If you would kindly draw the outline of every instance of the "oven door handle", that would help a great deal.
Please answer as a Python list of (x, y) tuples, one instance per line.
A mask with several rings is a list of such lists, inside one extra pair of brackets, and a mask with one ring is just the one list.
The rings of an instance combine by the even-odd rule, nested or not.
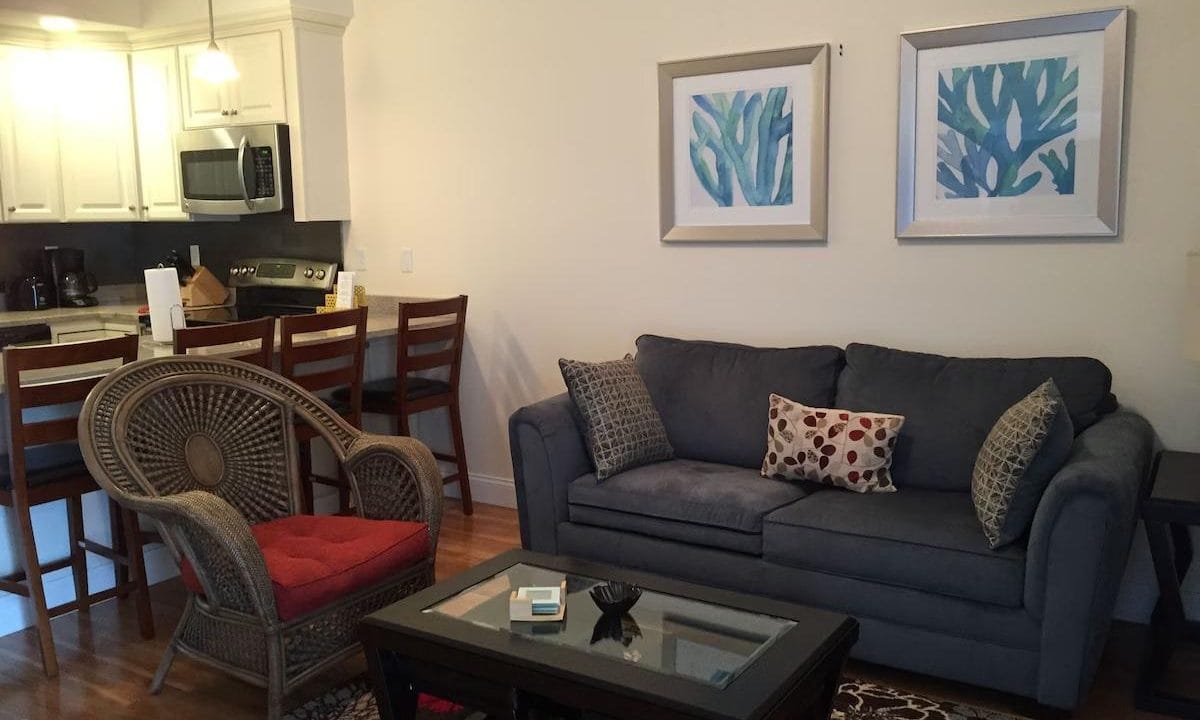
[(253, 202), (250, 198), (246, 183), (245, 172), (245, 156), (249, 143), (248, 137), (243, 135), (239, 143), (237, 159), (239, 183), (244, 202), (249, 210), (253, 211)]

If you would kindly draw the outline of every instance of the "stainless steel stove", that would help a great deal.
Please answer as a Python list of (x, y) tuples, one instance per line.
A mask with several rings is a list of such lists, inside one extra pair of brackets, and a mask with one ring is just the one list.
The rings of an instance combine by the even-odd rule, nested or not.
[(253, 257), (239, 260), (230, 267), (228, 285), (236, 291), (236, 302), (230, 306), (190, 310), (185, 313), (189, 326), (222, 324), (266, 317), (313, 313), (316, 307), (324, 305), (325, 295), (332, 291), (338, 268), (338, 263), (301, 258)]

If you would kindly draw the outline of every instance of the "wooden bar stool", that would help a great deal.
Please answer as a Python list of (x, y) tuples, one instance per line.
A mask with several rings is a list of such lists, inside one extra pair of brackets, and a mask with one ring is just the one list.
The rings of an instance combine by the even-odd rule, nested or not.
[(241, 360), (269, 370), (273, 368), (275, 320), (272, 316), (259, 319), (227, 324), (176, 329), (173, 338), (173, 350), (175, 354), (186, 354), (189, 349), (204, 348), (241, 343), (259, 342), (258, 347), (221, 355), (223, 359)]
[[(395, 377), (371, 381), (364, 384), (363, 399), (363, 412), (396, 416), (400, 435), (410, 435), (409, 416), (442, 407), (447, 407), (453, 445), (453, 454), (434, 452), (435, 459), (455, 464), (456, 472), (443, 478), (443, 484), (459, 483), (464, 515), (472, 515), (473, 509), (459, 401), (459, 384), (465, 327), (467, 296), (434, 301), (400, 302), (397, 338), (397, 367)], [(447, 381), (412, 375), (416, 372), (434, 370), (448, 367)], [(441, 349), (430, 352), (413, 353), (415, 348), (439, 343), (443, 345)]]
[[(18, 524), (22, 571), (0, 579), (0, 590), (32, 599), (44, 670), (52, 678), (59, 671), (49, 619), (77, 610), (84, 612), (94, 603), (135, 593), (141, 636), (153, 639), (154, 629), (136, 515), (110, 502), (113, 536), (111, 548), (86, 539), (81, 496), (100, 489), (85, 466), (78, 445), (78, 406), (108, 370), (137, 359), (138, 336), (128, 335), (112, 339), (4, 349), (3, 358), (9, 418), (8, 456), (0, 470), (0, 506), (12, 507)], [(68, 558), (44, 564), (39, 561), (30, 511), (33, 506), (65, 499), (70, 549)], [(48, 608), (42, 578), (44, 573), (70, 567), (73, 571), (76, 600)], [(89, 592), (86, 552), (113, 560), (117, 584), (112, 589), (96, 593)], [(73, 367), (86, 377), (48, 382), (22, 382), (20, 373), (41, 370), (65, 370)], [(51, 420), (27, 421), (26, 410), (59, 408)], [(77, 366), (104, 363), (103, 369), (91, 370)]]
[[(311, 392), (323, 397), (336, 412), (357, 428), (361, 427), (363, 378), (366, 340), (367, 307), (320, 314), (285, 316), (280, 318), (280, 336), (281, 374)], [(295, 428), (299, 451), (301, 487), (305, 513), (313, 513), (313, 483), (336, 487), (339, 495), (339, 512), (345, 514), (351, 511), (350, 484), (340, 469), (337, 478), (315, 475), (312, 470), (311, 441), (319, 436), (317, 432), (305, 423)], [(297, 340), (298, 336), (327, 332), (325, 337), (317, 336)]]

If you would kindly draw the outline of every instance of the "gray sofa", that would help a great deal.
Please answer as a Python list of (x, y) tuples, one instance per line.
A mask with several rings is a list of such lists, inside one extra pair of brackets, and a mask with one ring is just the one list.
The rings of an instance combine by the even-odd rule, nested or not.
[[(1108, 629), (1154, 444), (1152, 428), (1140, 417), (1115, 405), (1108, 368), (1090, 358), (958, 359), (863, 345), (772, 349), (644, 336), (638, 339), (637, 364), (663, 419), (677, 459), (641, 467), (597, 483), (570, 399), (564, 394), (518, 410), (509, 422), (523, 546), (532, 550), (577, 556), (845, 612), (860, 620), (862, 632), (854, 657), (1026, 696), (1047, 706), (1073, 710), (1091, 685)], [(1052, 480), (1026, 537), (1012, 546), (991, 551), (975, 516), (968, 486), (975, 455), (998, 415), (1049, 376), (1058, 384), (1078, 433), (1069, 459)], [(809, 405), (903, 414), (907, 419), (894, 453), (896, 493), (867, 495), (761, 478), (759, 470), (765, 448), (767, 405), (771, 391)]]

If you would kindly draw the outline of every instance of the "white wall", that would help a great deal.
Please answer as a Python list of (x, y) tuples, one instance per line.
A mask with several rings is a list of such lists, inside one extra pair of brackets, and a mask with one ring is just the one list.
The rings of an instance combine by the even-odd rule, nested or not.
[[(345, 43), (353, 206), (347, 258), (364, 251), (370, 291), (414, 295), (471, 295), (465, 380), (466, 431), (474, 473), (511, 478), (505, 422), (517, 406), (562, 391), (556, 358), (606, 359), (631, 351), (636, 335), (648, 332), (776, 345), (865, 341), (927, 351), (972, 355), (1079, 354), (1101, 357), (1112, 368), (1118, 397), (1150, 418), (1169, 447), (1200, 450), (1200, 369), (1180, 357), (1185, 252), (1200, 243), (1200, 146), (1197, 139), (1200, 1), (1134, 0), (1130, 44), (1123, 233), (1116, 241), (1069, 241), (897, 243), (894, 230), (898, 34), (904, 31), (1112, 5), (1111, 1), (977, 0), (761, 0), (750, 4), (703, 0), (610, 0), (606, 2), (410, 0), (358, 3)], [(821, 246), (666, 246), (657, 241), (657, 61), (802, 45), (831, 42), (830, 240)], [(1123, 601), (1123, 615), (1144, 616), (1152, 577), (1142, 557)], [(401, 247), (415, 249), (415, 274), (398, 275)]]

